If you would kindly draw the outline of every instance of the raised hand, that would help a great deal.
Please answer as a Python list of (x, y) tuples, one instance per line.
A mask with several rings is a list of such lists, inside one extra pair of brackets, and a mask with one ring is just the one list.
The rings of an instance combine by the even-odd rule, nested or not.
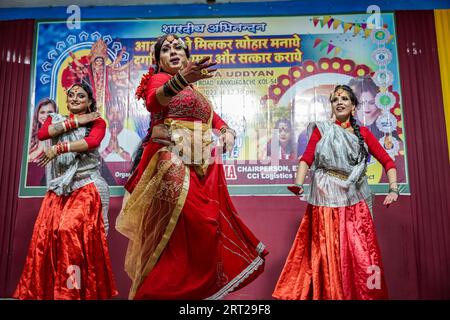
[(210, 57), (206, 57), (196, 62), (190, 62), (183, 68), (179, 72), (188, 83), (193, 83), (199, 80), (210, 78), (214, 76), (213, 73), (218, 69), (210, 68), (218, 63), (214, 62), (209, 62)]

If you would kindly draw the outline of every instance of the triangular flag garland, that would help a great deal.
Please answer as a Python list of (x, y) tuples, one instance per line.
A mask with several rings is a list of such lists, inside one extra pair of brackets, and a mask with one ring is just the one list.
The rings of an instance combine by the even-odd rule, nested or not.
[(341, 48), (337, 47), (334, 45), (330, 43), (319, 38), (316, 38), (314, 41), (313, 48), (315, 48), (318, 46), (320, 51), (323, 51), (326, 47), (327, 49), (327, 54), (330, 54), (334, 49), (334, 56), (336, 56), (341, 52)]
[[(340, 25), (343, 29), (344, 33), (349, 31), (349, 30), (353, 29), (354, 35), (358, 35), (362, 29), (363, 31), (363, 37), (368, 38), (373, 30), (367, 27), (367, 23), (357, 23), (347, 22), (337, 19), (336, 19), (331, 16), (325, 16), (321, 18), (317, 16), (312, 19), (315, 28), (320, 23), (322, 29), (326, 24), (330, 29), (332, 25), (335, 31)], [(382, 27), (387, 28), (386, 23)]]

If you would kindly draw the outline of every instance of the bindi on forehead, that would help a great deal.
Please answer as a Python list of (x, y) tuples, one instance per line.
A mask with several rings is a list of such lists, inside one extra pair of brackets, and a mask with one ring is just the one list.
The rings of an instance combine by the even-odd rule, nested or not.
[(167, 45), (178, 44), (178, 39), (176, 39), (172, 36), (168, 36), (164, 42), (164, 45)]
[(76, 86), (69, 90), (68, 94), (72, 94), (76, 95), (80, 93), (82, 94), (86, 94), (85, 90), (83, 88)]

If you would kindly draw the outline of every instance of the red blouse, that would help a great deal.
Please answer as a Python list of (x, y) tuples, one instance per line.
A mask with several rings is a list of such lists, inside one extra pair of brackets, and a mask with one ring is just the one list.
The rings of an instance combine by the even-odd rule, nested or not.
[[(392, 168), (397, 168), (394, 162), (392, 159), (381, 145), (376, 138), (370, 131), (367, 127), (360, 127), (360, 131), (365, 141), (368, 146), (369, 151), (382, 165), (386, 172)], [(317, 144), (321, 138), (321, 134), (317, 127), (313, 131), (304, 153), (300, 160), (306, 162), (310, 167), (314, 160), (315, 149)]]
[[(92, 122), (92, 127), (90, 132), (88, 136), (84, 137), (84, 140), (86, 141), (89, 150), (99, 147), (102, 140), (105, 135), (106, 129), (106, 122), (102, 118), (98, 118)], [(49, 127), (52, 123), (52, 118), (49, 116), (39, 130), (37, 136), (39, 140), (46, 140), (51, 138), (49, 134)], [(70, 114), (70, 118), (73, 118), (73, 114)]]
[[(148, 111), (152, 113), (152, 125), (154, 125), (162, 122), (164, 116), (157, 116), (159, 114), (167, 112), (170, 106), (162, 106), (159, 102), (156, 96), (156, 92), (158, 88), (162, 86), (173, 77), (169, 74), (161, 72), (153, 75), (150, 79), (146, 91), (146, 107)], [(212, 122), (212, 127), (216, 129), (220, 129), (227, 125), (214, 111)], [(183, 101), (174, 101), (174, 106), (178, 111)], [(185, 117), (181, 116), (175, 116), (179, 119), (186, 120), (191, 120), (192, 118), (186, 115)], [(180, 92), (179, 94), (172, 99), (184, 100), (184, 98)], [(201, 110), (195, 109), (191, 111), (191, 115), (194, 115), (196, 113), (201, 113)], [(193, 102), (188, 102), (186, 106), (190, 107), (194, 106)], [(186, 96), (186, 100), (190, 98)]]

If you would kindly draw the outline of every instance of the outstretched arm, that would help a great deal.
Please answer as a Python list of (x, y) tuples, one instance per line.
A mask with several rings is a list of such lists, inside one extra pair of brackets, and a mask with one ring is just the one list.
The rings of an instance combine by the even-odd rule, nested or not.
[[(157, 100), (161, 106), (167, 106), (172, 98), (174, 96), (185, 87), (190, 84), (197, 82), (199, 80), (211, 78), (215, 75), (211, 74), (218, 69), (210, 68), (218, 63), (214, 62), (209, 62), (210, 57), (206, 57), (197, 62), (190, 62), (183, 68), (177, 73), (181, 75), (181, 79), (176, 75), (165, 84), (156, 89), (155, 94)], [(202, 73), (203, 68), (209, 72)]]
[(389, 184), (389, 189), (388, 194), (384, 200), (383, 205), (386, 205), (387, 207), (398, 199), (399, 191), (397, 181), (397, 173), (395, 163), (386, 151), (381, 145), (373, 134), (366, 128), (363, 133), (364, 137), (369, 149), (369, 152), (381, 163), (385, 170), (388, 178)]

